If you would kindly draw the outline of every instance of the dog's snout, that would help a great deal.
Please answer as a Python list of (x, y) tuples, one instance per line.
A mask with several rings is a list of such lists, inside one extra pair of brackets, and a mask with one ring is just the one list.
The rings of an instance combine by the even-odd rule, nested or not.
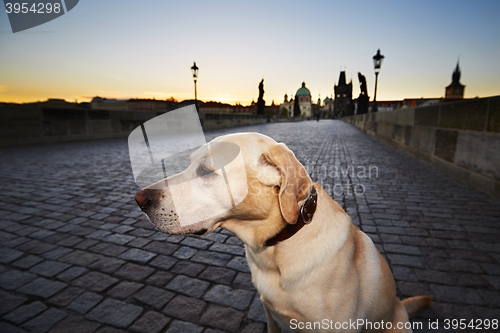
[(146, 208), (151, 201), (146, 191), (142, 190), (141, 190), (137, 192), (134, 197), (135, 200), (142, 210)]

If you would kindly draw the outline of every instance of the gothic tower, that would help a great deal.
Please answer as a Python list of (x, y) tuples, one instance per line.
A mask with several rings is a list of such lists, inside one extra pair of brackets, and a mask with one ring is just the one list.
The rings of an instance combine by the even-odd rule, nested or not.
[(348, 85), (346, 82), (346, 78), (345, 71), (341, 71), (339, 78), (338, 85), (334, 86), (335, 97), (334, 104), (334, 113), (336, 117), (340, 118), (346, 115), (352, 115), (354, 112), (352, 100), (352, 80)]
[(465, 86), (460, 83), (460, 79), (461, 73), (458, 61), (455, 69), (452, 75), (452, 83), (445, 88), (445, 99), (448, 100), (455, 100), (462, 99), (464, 98), (464, 94)]

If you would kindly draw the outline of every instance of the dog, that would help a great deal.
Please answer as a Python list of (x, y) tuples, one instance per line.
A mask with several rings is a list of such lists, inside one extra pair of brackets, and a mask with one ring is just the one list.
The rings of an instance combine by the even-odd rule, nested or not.
[[(206, 235), (220, 227), (234, 233), (245, 245), (246, 256), (252, 275), (252, 281), (260, 294), (268, 322), (268, 332), (273, 333), (291, 329), (296, 332), (411, 332), (409, 317), (432, 302), (428, 296), (417, 296), (400, 301), (396, 296), (396, 286), (390, 268), (369, 237), (357, 228), (345, 212), (317, 183), (313, 183), (306, 170), (296, 158), (293, 152), (282, 143), (278, 143), (271, 138), (257, 133), (239, 133), (218, 137), (210, 143), (232, 143), (239, 146), (243, 158), (246, 175), (247, 194), (240, 203), (215, 216), (186, 225), (180, 223), (169, 190), (158, 186), (151, 185), (137, 192), (134, 199), (149, 219), (160, 231), (170, 234), (189, 234)], [(184, 171), (159, 182), (168, 182), (194, 178), (206, 159), (207, 149), (200, 149), (191, 156), (191, 165)], [(194, 202), (203, 201), (204, 191), (199, 189), (195, 191), (184, 190), (176, 201)], [(159, 214), (162, 210), (171, 211), (171, 215)], [(230, 169), (225, 173), (235, 172)]]

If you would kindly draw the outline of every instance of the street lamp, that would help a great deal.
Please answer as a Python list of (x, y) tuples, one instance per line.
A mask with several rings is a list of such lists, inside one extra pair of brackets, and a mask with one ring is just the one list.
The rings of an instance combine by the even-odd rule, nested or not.
[(378, 111), (376, 99), (377, 91), (378, 77), (384, 57), (380, 52), (380, 49), (378, 49), (377, 53), (373, 58), (375, 74), (376, 75), (375, 88), (374, 98), (371, 112), (376, 112)]
[(195, 96), (195, 102), (197, 105), (197, 85), (196, 87), (197, 82), (198, 72), (199, 68), (197, 67), (195, 61), (194, 64), (191, 68), (192, 73), (194, 82)]

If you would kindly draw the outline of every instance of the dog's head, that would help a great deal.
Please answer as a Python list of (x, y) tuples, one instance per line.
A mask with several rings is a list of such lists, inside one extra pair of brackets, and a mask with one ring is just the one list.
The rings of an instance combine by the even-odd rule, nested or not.
[[(299, 214), (300, 202), (306, 199), (312, 182), (304, 167), (299, 163), (292, 151), (285, 146), (264, 135), (253, 133), (241, 133), (218, 137), (191, 155), (191, 163), (187, 169), (173, 176), (166, 178), (139, 191), (135, 196), (135, 200), (152, 223), (163, 232), (171, 234), (206, 234), (221, 226), (237, 234), (242, 230), (247, 230), (251, 238), (260, 238), (265, 239), (274, 235), (287, 223), (295, 223)], [(222, 168), (214, 167), (214, 161), (219, 149), (226, 149), (231, 146), (239, 149), (238, 153), (243, 163), (233, 163)], [(230, 202), (225, 204), (221, 198), (227, 195), (224, 184), (230, 185)]]

